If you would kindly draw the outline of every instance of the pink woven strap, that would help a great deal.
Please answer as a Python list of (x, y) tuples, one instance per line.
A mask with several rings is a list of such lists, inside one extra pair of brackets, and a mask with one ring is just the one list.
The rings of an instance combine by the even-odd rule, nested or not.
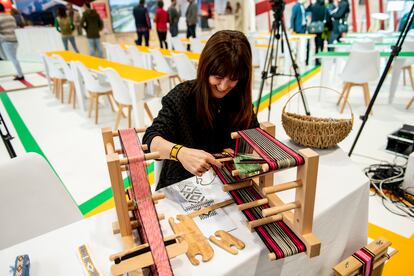
[(354, 253), (353, 256), (355, 258), (362, 264), (362, 276), (370, 276), (372, 272), (373, 268), (374, 259), (375, 255), (367, 249), (364, 247)]
[(143, 235), (142, 239), (149, 244), (156, 269), (152, 273), (164, 276), (165, 275), (173, 275), (170, 262), (168, 257), (160, 227), (156, 210), (152, 200), (150, 188), (147, 177), (144, 161), (144, 154), (141, 148), (138, 138), (134, 129), (125, 129), (119, 131), (121, 143), (129, 162), (129, 172), (132, 185), (131, 191), (135, 201), (139, 203), (135, 212), (136, 218), (141, 221)]

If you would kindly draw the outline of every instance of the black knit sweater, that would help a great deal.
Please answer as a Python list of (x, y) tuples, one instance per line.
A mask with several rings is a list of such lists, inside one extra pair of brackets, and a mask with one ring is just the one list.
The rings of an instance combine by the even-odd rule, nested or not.
[[(233, 90), (222, 99), (216, 99), (212, 100), (211, 105), (213, 109), (214, 119), (214, 129), (203, 127), (201, 122), (197, 116), (195, 100), (192, 91), (195, 85), (195, 81), (188, 81), (178, 85), (165, 96), (162, 99), (162, 108), (150, 127), (147, 129), (142, 142), (150, 147), (151, 142), (154, 137), (159, 136), (175, 144), (180, 144), (186, 147), (200, 149), (210, 153), (217, 153), (226, 148), (234, 148), (234, 140), (231, 139), (230, 133), (239, 129), (232, 129), (229, 119), (239, 112), (231, 101), (232, 96), (231, 93), (238, 93), (238, 91)], [(193, 176), (178, 162), (165, 159), (161, 172), (158, 185), (157, 190)], [(255, 116), (249, 128), (259, 127), (259, 124)]]

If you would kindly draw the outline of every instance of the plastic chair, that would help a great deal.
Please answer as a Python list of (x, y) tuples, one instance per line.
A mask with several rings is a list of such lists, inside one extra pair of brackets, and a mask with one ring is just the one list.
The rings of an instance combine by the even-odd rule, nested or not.
[[(413, 92), (414, 90), (414, 80), (412, 72), (412, 66), (414, 63), (414, 61), (411, 59), (405, 59), (405, 60), (404, 64), (402, 68), (403, 72), (403, 82), (404, 86), (406, 84), (405, 73), (409, 73), (408, 74)], [(404, 41), (402, 48), (403, 53), (404, 52), (414, 52), (414, 38), (409, 38)]]
[(184, 44), (183, 44), (178, 36), (174, 37), (172, 37), (171, 40), (172, 45), (173, 49), (177, 51), (181, 51), (183, 52), (187, 51), (187, 50)]
[(185, 54), (176, 54), (172, 53), (172, 57), (175, 63), (177, 70), (178, 76), (182, 82), (183, 81), (192, 80), (196, 78), (197, 73), (194, 65), (190, 60)]
[(60, 180), (46, 160), (36, 153), (27, 153), (0, 164), (0, 219), (2, 226), (0, 241), (0, 250), (19, 243), (39, 236), (72, 223), (79, 221), (83, 218), (77, 206), (68, 193)]
[(109, 48), (111, 59), (112, 61), (124, 64), (130, 65), (132, 64), (130, 59), (126, 53), (126, 51), (119, 46), (121, 45), (115, 44), (111, 45), (110, 44)]
[(373, 34), (366, 37), (371, 40), (375, 43), (379, 43), (383, 42), (383, 40), (384, 36), (380, 34)]
[(78, 69), (75, 61), (71, 61), (70, 63), (70, 67), (72, 72), (75, 89), (76, 96), (75, 99), (77, 100), (80, 107), (82, 111), (86, 111), (85, 105), (85, 101), (88, 96), (85, 90), (85, 86), (83, 78)]
[(374, 50), (375, 48), (375, 44), (373, 40), (367, 39), (359, 39), (361, 40), (356, 40), (352, 43), (351, 52), (352, 50), (359, 51), (367, 51)]
[(81, 74), (84, 80), (86, 90), (89, 92), (89, 101), (88, 116), (91, 117), (93, 108), (93, 105), (95, 105), (95, 123), (98, 124), (99, 112), (99, 97), (103, 96), (107, 96), (107, 98), (111, 106), (112, 111), (116, 111), (114, 109), (113, 103), (111, 98), (112, 94), (111, 86), (107, 83), (102, 83), (92, 75), (92, 73), (87, 69), (84, 64), (76, 60), (76, 66)]
[(351, 51), (350, 55), (346, 63), (343, 71), (340, 76), (343, 81), (343, 90), (342, 92), (337, 103), (338, 106), (343, 98), (343, 103), (340, 112), (342, 113), (348, 98), (350, 89), (354, 86), (363, 86), (365, 105), (368, 106), (370, 99), (370, 95), (369, 91), (368, 82), (376, 80), (379, 76), (380, 58), (379, 51), (376, 50), (372, 51)]
[(53, 89), (52, 91), (55, 96), (63, 101), (63, 84), (66, 80), (65, 74), (64, 73), (60, 66), (58, 66), (58, 63), (55, 57), (51, 57), (46, 55), (45, 54), (44, 59), (47, 65), (48, 73), (49, 71), (49, 76), (52, 81), (53, 85)]
[(178, 78), (177, 72), (173, 70), (159, 50), (150, 49), (150, 53), (153, 59), (155, 66), (156, 71), (167, 73), (169, 76), (169, 89), (173, 88), (172, 87), (171, 83), (172, 79)]
[[(74, 76), (72, 71), (68, 64), (63, 59), (63, 58), (57, 55), (53, 55), (60, 67), (61, 68), (63, 69), (64, 75), (66, 79), (69, 83), (69, 96), (68, 103), (72, 105), (74, 109), (76, 106), (75, 83), (74, 85)], [(62, 92), (61, 102), (63, 103), (64, 101), (64, 96)]]
[(190, 43), (191, 47), (191, 51), (195, 53), (201, 53), (204, 48), (205, 45), (201, 43), (201, 39), (199, 38), (191, 38)]

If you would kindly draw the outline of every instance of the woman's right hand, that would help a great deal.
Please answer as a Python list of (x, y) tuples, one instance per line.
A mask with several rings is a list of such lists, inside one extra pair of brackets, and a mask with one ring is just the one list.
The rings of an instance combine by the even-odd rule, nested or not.
[(183, 147), (179, 151), (177, 157), (178, 161), (182, 164), (185, 169), (194, 175), (201, 176), (211, 168), (211, 164), (219, 167), (223, 165), (218, 161), (209, 153), (202, 150), (195, 149), (191, 148)]

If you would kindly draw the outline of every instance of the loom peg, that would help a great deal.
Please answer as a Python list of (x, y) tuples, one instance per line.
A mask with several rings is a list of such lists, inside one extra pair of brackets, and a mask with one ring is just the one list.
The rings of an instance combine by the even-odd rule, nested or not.
[[(134, 128), (136, 133), (142, 133), (146, 131), (146, 128)], [(112, 131), (113, 138), (114, 137), (120, 136), (119, 135), (118, 131)]]
[(260, 205), (268, 204), (268, 199), (266, 198), (262, 199), (261, 199), (254, 201), (238, 205), (239, 210), (241, 211), (255, 207), (262, 206)]
[(276, 259), (276, 254), (274, 253), (269, 253), (268, 255), (268, 259), (271, 261), (275, 261)]
[(302, 185), (302, 181), (300, 180), (295, 180), (297, 181), (287, 182), (282, 184), (278, 184), (273, 186), (263, 188), (262, 191), (265, 194), (270, 194), (274, 193), (291, 189), (301, 187)]
[(296, 202), (293, 202), (279, 206), (263, 209), (262, 212), (263, 217), (267, 217), (278, 214), (284, 212), (294, 209), (300, 208), (301, 206), (300, 202), (298, 201), (294, 201)]
[[(117, 222), (113, 222), (112, 227), (113, 234), (119, 234), (120, 232), (119, 223), (116, 221)], [(135, 218), (130, 218), (130, 222), (132, 230), (133, 229), (135, 229), (140, 226), (140, 222), (134, 219)], [(163, 220), (165, 219), (165, 215), (163, 214), (158, 214), (158, 220)]]
[(279, 214), (280, 215), (276, 215), (268, 217), (255, 220), (251, 221), (248, 222), (248, 227), (253, 233), (254, 228), (267, 224), (279, 221), (283, 219), (283, 216)]
[[(261, 164), (262, 169), (262, 173), (265, 173), (269, 171), (269, 165), (267, 164)], [(239, 170), (232, 170), (232, 176), (239, 176), (240, 174)]]
[(223, 185), (223, 190), (224, 192), (228, 192), (239, 189), (248, 187), (253, 185), (251, 180), (247, 180), (239, 183), (231, 184), (227, 184)]
[[(128, 171), (128, 169), (127, 165), (121, 165), (120, 168), (121, 166), (121, 171)], [(143, 163), (147, 166), (150, 166), (151, 165), (151, 161), (146, 161)]]
[[(152, 199), (154, 203), (165, 198), (165, 194), (161, 192), (157, 192), (152, 194)], [(133, 201), (132, 200), (128, 200), (127, 205), (128, 203), (128, 208), (129, 210), (133, 210), (137, 208), (136, 207)]]
[[(147, 160), (151, 160), (160, 158), (160, 154), (157, 152), (150, 152), (152, 153), (144, 154), (144, 159)], [(127, 158), (123, 158), (119, 160), (121, 165), (125, 165), (129, 163)]]
[[(142, 143), (141, 148), (143, 151), (147, 151), (148, 150), (148, 146), (147, 144), (143, 144)], [(122, 149), (116, 149), (115, 152), (119, 154), (123, 154), (123, 153)]]
[(231, 135), (231, 139), (236, 139), (241, 137), (239, 133), (237, 132), (232, 132)]

